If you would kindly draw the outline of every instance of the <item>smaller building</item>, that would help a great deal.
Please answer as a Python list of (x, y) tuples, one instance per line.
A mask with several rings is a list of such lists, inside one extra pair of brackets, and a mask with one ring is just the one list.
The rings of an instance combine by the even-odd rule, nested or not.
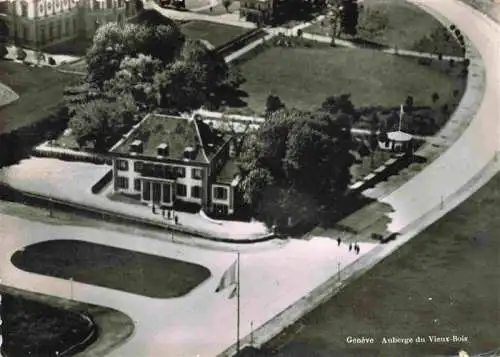
[(113, 167), (113, 192), (130, 196), (145, 204), (168, 208), (181, 207), (186, 204), (219, 215), (232, 215), (238, 205), (237, 188), (239, 181), (238, 170), (234, 153), (234, 136), (215, 129), (199, 119), (194, 119), (156, 114), (149, 114), (117, 143), (110, 151)]
[(411, 150), (413, 138), (412, 135), (399, 130), (397, 131), (387, 133), (387, 139), (384, 141), (379, 141), (379, 148), (386, 150), (390, 150), (394, 152), (405, 153)]
[(259, 24), (270, 24), (274, 21), (275, 13), (277, 6), (278, 0), (240, 0), (240, 17), (252, 22)]

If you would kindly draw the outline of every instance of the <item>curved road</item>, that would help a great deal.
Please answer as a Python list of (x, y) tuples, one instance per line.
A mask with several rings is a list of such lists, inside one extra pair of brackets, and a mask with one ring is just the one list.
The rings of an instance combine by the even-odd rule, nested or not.
[[(235, 300), (227, 300), (227, 294), (217, 294), (213, 292), (221, 274), (234, 260), (234, 254), (179, 246), (173, 243), (111, 232), (34, 222), (12, 217), (0, 215), (0, 271), (4, 284), (67, 298), (73, 290), (75, 299), (118, 309), (132, 317), (137, 323), (135, 332), (129, 341), (109, 354), (118, 357), (139, 356), (212, 357), (223, 351), (234, 341), (235, 319)], [(445, 203), (441, 213), (452, 207), (447, 204), (449, 198), (457, 197), (456, 192), (464, 186), (469, 187), (468, 182), (485, 168), (495, 155), (499, 144), (499, 116), (498, 99), (500, 95), (498, 68), (500, 62), (499, 39), (499, 25), (480, 13), (456, 0), (410, 0), (440, 14), (456, 24), (478, 49), (487, 71), (487, 79), (485, 95), (472, 123), (452, 147), (421, 173), (385, 199), (394, 208), (392, 230), (403, 230), (426, 213)], [(12, 266), (9, 259), (11, 253), (25, 245), (39, 241), (57, 238), (87, 240), (199, 263), (211, 269), (212, 277), (183, 298), (166, 300), (146, 298), (108, 289), (76, 283), (72, 289), (67, 281), (23, 272)], [(340, 268), (344, 268), (358, 258), (330, 239), (317, 238), (310, 241), (293, 241), (276, 249), (242, 254), (242, 305), (245, 309), (242, 313), (241, 334), (245, 337), (250, 331), (250, 323), (257, 327), (325, 281)], [(363, 244), (361, 248), (362, 253), (373, 250), (375, 245)], [(440, 216), (436, 214), (424, 223), (429, 224)], [(461, 199), (473, 193), (472, 186)], [(496, 172), (498, 165), (487, 174)]]
[[(393, 220), (390, 226), (391, 230), (397, 231), (402, 229), (420, 217), (424, 213), (440, 205), (441, 200), (451, 197), (464, 186), (494, 158), (498, 149), (500, 134), (499, 130), (500, 114), (498, 102), (500, 97), (499, 76), (498, 65), (500, 61), (499, 43), (500, 39), (500, 26), (484, 15), (457, 0), (427, 0), (423, 1), (409, 0), (413, 3), (433, 12), (437, 12), (459, 27), (464, 34), (475, 46), (482, 58), (486, 72), (486, 83), (484, 97), (470, 125), (452, 146), (421, 173), (399, 189), (384, 199), (396, 211), (390, 216)], [(468, 87), (468, 91), (475, 89)]]

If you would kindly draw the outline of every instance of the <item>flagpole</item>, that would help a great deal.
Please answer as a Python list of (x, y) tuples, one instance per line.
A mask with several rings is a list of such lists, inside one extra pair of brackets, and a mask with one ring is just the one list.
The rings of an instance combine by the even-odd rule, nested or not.
[(240, 349), (240, 252), (238, 252), (237, 255), (237, 335), (236, 352), (239, 353)]
[(402, 124), (403, 112), (404, 114), (403, 104), (401, 104), (400, 109), (399, 125), (398, 131), (401, 131)]

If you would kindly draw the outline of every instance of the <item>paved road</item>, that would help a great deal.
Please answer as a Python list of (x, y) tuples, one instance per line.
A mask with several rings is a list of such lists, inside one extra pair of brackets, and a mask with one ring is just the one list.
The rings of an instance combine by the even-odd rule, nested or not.
[[(222, 274), (236, 259), (235, 253), (197, 248), (151, 238), (107, 230), (46, 223), (0, 214), (0, 277), (5, 285), (70, 299), (72, 293), (75, 300), (115, 308), (129, 315), (136, 323), (135, 331), (130, 340), (109, 355), (115, 357), (158, 357), (171, 356), (180, 357), (215, 356), (234, 341), (236, 321), (236, 299), (227, 299), (231, 289), (218, 294), (214, 292)], [(52, 239), (78, 239), (178, 259), (203, 265), (211, 271), (212, 276), (184, 297), (172, 299), (155, 299), (76, 282), (71, 286), (70, 281), (24, 272), (14, 267), (10, 261), (11, 254), (27, 245)], [(346, 243), (338, 246), (336, 241), (319, 237), (308, 241), (302, 240), (267, 242), (264, 249), (244, 249), (241, 255), (241, 270), (242, 336), (250, 333), (251, 322), (258, 327), (330, 277), (360, 257), (349, 251)], [(368, 243), (360, 243), (362, 253), (366, 253), (377, 245)]]
[(480, 103), (479, 108), (472, 122), (455, 144), (417, 176), (391, 195), (387, 196), (383, 201), (391, 205), (396, 212), (391, 216), (393, 220), (390, 227), (394, 230), (401, 229), (440, 203), (441, 199), (451, 196), (463, 186), (491, 160), (498, 149), (500, 114), (498, 103), (500, 93), (498, 63), (500, 63), (499, 41), (500, 37), (500, 26), (482, 14), (455, 0), (433, 0), (417, 1), (410, 1), (421, 6), (426, 10), (440, 13), (456, 24), (475, 46), (481, 55), (487, 74), (487, 79), (484, 96), (481, 102), (481, 94), (477, 89), (468, 87), (467, 91), (478, 91), (476, 100)]
[[(9, 257), (12, 252), (29, 243), (58, 237), (87, 240), (197, 262), (211, 269), (212, 277), (184, 298), (167, 300), (149, 299), (107, 289), (75, 283), (74, 293), (77, 300), (119, 308), (138, 322), (136, 332), (129, 342), (114, 352), (110, 356), (215, 356), (234, 340), (235, 302), (213, 292), (219, 276), (234, 260), (234, 254), (209, 251), (128, 235), (63, 226), (53, 226), (0, 215), (1, 273), (6, 284), (59, 296), (68, 296), (70, 289), (67, 281), (22, 272), (11, 266)], [(455, 0), (424, 0), (423, 5), (444, 15), (459, 26), (466, 35), (477, 47), (482, 56), (488, 75), (486, 94), (482, 100), (478, 90), (479, 109), (469, 127), (453, 146), (424, 171), (383, 200), (394, 207), (392, 229), (405, 231), (405, 239), (409, 239), (426, 225), (430, 224), (452, 206), (448, 198), (457, 201), (456, 192), (463, 187), (467, 187), (460, 199), (468, 197), (478, 185), (468, 185), (469, 181), (489, 163), (497, 151), (499, 135), (498, 128), (499, 120), (498, 99), (500, 95), (498, 65), (500, 59), (498, 26), (489, 19)], [(342, 268), (356, 259), (346, 251), (346, 246), (336, 247), (336, 242), (326, 239), (317, 238), (310, 241), (293, 241), (282, 248), (243, 255), (242, 262), (243, 285), (242, 290), (242, 336), (250, 333), (250, 321), (257, 327), (336, 273), (339, 261)], [(387, 252), (378, 252), (377, 259), (390, 252), (394, 247), (384, 246)], [(369, 245), (362, 245), (362, 253), (374, 248)], [(487, 175), (498, 171), (498, 166), (494, 166)], [(373, 258), (359, 268), (375, 263)], [(422, 220), (421, 216), (427, 212), (433, 212)], [(443, 202), (443, 209), (435, 210)], [(418, 226), (411, 224), (416, 221), (420, 222)], [(482, 176), (483, 182), (490, 176)]]

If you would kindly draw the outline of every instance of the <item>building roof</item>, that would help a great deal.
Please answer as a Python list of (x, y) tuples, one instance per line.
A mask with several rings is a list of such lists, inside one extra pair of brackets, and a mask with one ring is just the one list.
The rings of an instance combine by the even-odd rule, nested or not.
[(239, 170), (237, 163), (237, 160), (234, 158), (230, 158), (221, 169), (216, 178), (216, 183), (218, 183), (227, 185), (231, 185), (234, 179), (238, 176)]
[[(190, 161), (201, 163), (209, 163), (221, 147), (230, 139), (230, 135), (217, 131), (201, 121), (181, 117), (156, 114), (149, 114), (138, 124), (121, 140), (109, 151), (113, 153), (160, 160), (168, 159), (173, 160), (184, 160), (184, 152), (186, 148), (190, 147), (194, 149), (194, 156)], [(142, 153), (138, 154), (131, 154), (130, 145), (138, 140), (142, 141)], [(163, 144), (168, 144), (168, 155), (163, 157), (158, 157), (157, 152), (157, 147)]]
[(402, 142), (410, 141), (412, 139), (412, 135), (401, 131), (395, 131), (393, 132), (389, 132), (387, 135), (389, 140), (392, 140)]

